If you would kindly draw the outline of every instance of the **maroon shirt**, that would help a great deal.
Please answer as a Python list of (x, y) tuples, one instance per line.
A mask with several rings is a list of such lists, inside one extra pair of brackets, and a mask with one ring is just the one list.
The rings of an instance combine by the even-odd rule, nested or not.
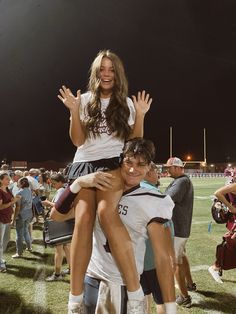
[[(13, 207), (11, 206), (4, 209), (0, 209), (0, 222), (4, 224), (10, 223), (11, 222), (11, 218), (13, 213)], [(12, 193), (7, 188), (7, 192), (6, 192), (1, 189), (0, 190), (0, 200), (2, 200), (2, 204), (6, 204), (10, 202), (12, 202), (11, 201), (13, 197)]]

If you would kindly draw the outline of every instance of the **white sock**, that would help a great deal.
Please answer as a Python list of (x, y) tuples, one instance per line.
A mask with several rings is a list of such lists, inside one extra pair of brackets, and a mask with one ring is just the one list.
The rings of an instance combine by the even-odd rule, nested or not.
[(79, 295), (76, 296), (71, 294), (71, 291), (69, 294), (69, 303), (79, 303), (83, 301), (83, 297), (84, 295), (83, 293)]
[(142, 301), (144, 298), (144, 294), (142, 289), (141, 286), (140, 286), (138, 290), (131, 292), (127, 290), (128, 298), (128, 300), (138, 300)]
[(77, 181), (76, 179), (70, 186), (70, 191), (75, 194), (77, 194), (80, 190), (81, 188), (78, 182)]

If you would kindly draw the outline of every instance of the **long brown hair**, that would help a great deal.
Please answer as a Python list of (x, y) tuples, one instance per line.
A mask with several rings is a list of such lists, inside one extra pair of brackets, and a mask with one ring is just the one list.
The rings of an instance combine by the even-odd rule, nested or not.
[(90, 69), (90, 76), (88, 85), (88, 89), (92, 94), (92, 98), (88, 105), (87, 110), (88, 117), (85, 122), (86, 137), (95, 137), (99, 135), (97, 131), (102, 118), (101, 110), (100, 93), (100, 70), (102, 59), (105, 57), (110, 59), (113, 65), (115, 77), (115, 80), (112, 95), (110, 99), (109, 104), (105, 112), (106, 119), (108, 127), (111, 132), (116, 132), (116, 137), (123, 139), (127, 139), (129, 137), (131, 130), (130, 126), (128, 124), (128, 120), (130, 113), (127, 103), (128, 89), (128, 82), (125, 73), (124, 67), (119, 57), (114, 53), (108, 50), (104, 50), (99, 52), (97, 56), (93, 62)]

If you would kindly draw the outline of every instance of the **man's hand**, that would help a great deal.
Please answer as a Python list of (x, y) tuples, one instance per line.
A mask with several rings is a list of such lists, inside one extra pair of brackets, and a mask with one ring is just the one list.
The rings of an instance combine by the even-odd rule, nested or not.
[(93, 173), (79, 177), (76, 180), (80, 187), (85, 188), (94, 187), (100, 190), (105, 191), (112, 188), (113, 186), (113, 181), (114, 177), (112, 174), (105, 172), (98, 171), (98, 172)]
[(46, 199), (46, 200), (40, 202), (45, 206), (47, 206), (51, 207), (52, 205), (50, 201)]

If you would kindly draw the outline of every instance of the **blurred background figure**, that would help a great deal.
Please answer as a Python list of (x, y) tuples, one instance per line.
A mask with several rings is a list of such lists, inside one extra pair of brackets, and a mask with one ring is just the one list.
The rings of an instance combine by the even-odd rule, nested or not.
[(189, 177), (184, 172), (184, 164), (180, 158), (173, 157), (168, 159), (166, 165), (165, 165), (170, 176), (174, 179), (165, 190), (165, 193), (171, 196), (175, 204), (172, 219), (174, 226), (174, 245), (176, 261), (176, 266), (175, 277), (178, 284), (180, 294), (176, 299), (176, 303), (180, 306), (188, 308), (191, 307), (192, 303), (191, 297), (188, 293), (188, 291), (196, 291), (196, 285), (193, 281), (191, 276), (190, 267), (186, 253), (186, 244), (189, 238), (191, 230), (193, 207), (194, 192), (192, 183)]
[(0, 272), (5, 272), (7, 271), (5, 259), (4, 261), (3, 256), (3, 249), (8, 244), (4, 243), (5, 233), (8, 227), (11, 223), (12, 222), (13, 206), (19, 199), (21, 197), (17, 196), (13, 197), (12, 193), (11, 192), (8, 187), (10, 182), (10, 178), (8, 174), (4, 172), (0, 174)]
[[(222, 202), (228, 209), (231, 214), (228, 215), (228, 219), (226, 225), (226, 227), (229, 233), (235, 227), (236, 219), (236, 184), (235, 180), (236, 178), (236, 174), (234, 171), (231, 183), (226, 185), (215, 191), (214, 195), (216, 196), (218, 200)], [(215, 281), (219, 283), (223, 283), (222, 278), (222, 269), (220, 268), (220, 264), (218, 260), (216, 260), (214, 264), (209, 267), (208, 270), (211, 275)], [(236, 242), (236, 233), (234, 232), (233, 236), (232, 234), (232, 239), (235, 239), (235, 244)], [(235, 250), (236, 248), (236, 244), (235, 245)]]
[[(46, 278), (46, 281), (50, 281), (48, 282), (61, 280), (63, 279), (63, 275), (71, 273), (70, 272), (70, 243), (66, 243), (68, 244), (59, 244), (55, 246), (54, 265), (54, 271), (52, 275)], [(55, 205), (55, 203), (63, 192), (64, 190), (64, 185), (66, 181), (64, 176), (59, 173), (51, 175), (51, 179), (52, 187), (56, 189), (56, 192), (52, 200), (52, 201), (47, 200), (42, 201), (43, 205), (48, 207), (51, 208)], [(64, 255), (66, 256), (67, 264), (68, 264), (68, 268), (62, 271), (62, 269), (61, 271)]]
[(46, 173), (40, 173), (38, 176), (39, 187), (38, 192), (38, 197), (39, 195), (42, 199), (45, 198), (44, 200), (49, 198), (50, 192), (51, 188), (50, 190), (50, 185), (48, 183), (48, 175), (47, 177)]
[(2, 164), (1, 168), (1, 172), (8, 173), (6, 174), (10, 175), (9, 165), (7, 164)]
[(32, 242), (31, 237), (29, 231), (29, 226), (31, 221), (33, 217), (32, 206), (32, 192), (29, 186), (29, 180), (25, 177), (21, 177), (18, 182), (19, 190), (17, 194), (20, 198), (16, 204), (16, 206), (13, 217), (13, 224), (15, 221), (16, 229), (16, 254), (13, 255), (12, 258), (18, 258), (22, 257), (24, 248), (22, 243), (25, 241), (28, 251), (32, 252)]

